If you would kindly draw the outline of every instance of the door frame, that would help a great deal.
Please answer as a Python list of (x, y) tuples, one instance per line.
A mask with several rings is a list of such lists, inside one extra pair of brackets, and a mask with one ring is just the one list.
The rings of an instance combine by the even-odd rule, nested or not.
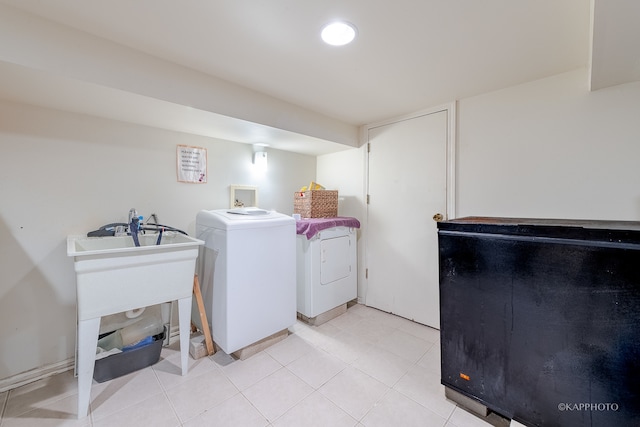
[(363, 199), (365, 201), (364, 218), (364, 222), (361, 236), (364, 242), (362, 246), (364, 250), (363, 264), (365, 272), (360, 276), (363, 284), (361, 288), (363, 294), (358, 296), (358, 302), (364, 304), (368, 288), (368, 276), (367, 271), (369, 263), (368, 256), (369, 247), (368, 208), (369, 180), (369, 158), (368, 154), (369, 134), (370, 130), (378, 127), (395, 123), (418, 117), (445, 111), (447, 115), (446, 150), (446, 211), (444, 214), (444, 220), (456, 218), (456, 139), (457, 117), (457, 102), (454, 101), (449, 103), (438, 106), (417, 111), (406, 115), (400, 116), (377, 122), (364, 125), (360, 128), (360, 136), (361, 146), (364, 146), (365, 168), (364, 192)]

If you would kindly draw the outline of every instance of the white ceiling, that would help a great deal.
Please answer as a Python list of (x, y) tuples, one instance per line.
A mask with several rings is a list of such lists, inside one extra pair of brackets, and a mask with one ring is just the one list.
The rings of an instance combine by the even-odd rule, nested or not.
[[(268, 0), (135, 0), (0, 0), (4, 4), (218, 78), (354, 126), (373, 123), (453, 101), (588, 66), (593, 58), (591, 87), (596, 88), (640, 79), (640, 38), (635, 23), (640, 15), (640, 1), (598, 0), (594, 9), (590, 0), (492, 0), (488, 1), (466, 0)], [(353, 44), (343, 47), (325, 46), (318, 36), (324, 23), (336, 19), (345, 19), (357, 25), (359, 35)], [(5, 86), (0, 93), (8, 98), (17, 98), (21, 90)], [(594, 40), (591, 44), (591, 9), (596, 10)], [(311, 155), (332, 151), (335, 147), (306, 149)], [(153, 125), (148, 117), (130, 120)], [(5, 69), (3, 73), (24, 74), (14, 69)], [(25, 94), (24, 102), (39, 103)], [(158, 102), (158, 113), (168, 106)], [(104, 115), (83, 105), (91, 114)]]
[(593, 11), (592, 36), (592, 48), (590, 70), (590, 89), (595, 90), (616, 85), (640, 80), (640, 27), (638, 23), (640, 19), (640, 2), (636, 0), (595, 0), (592, 6)]

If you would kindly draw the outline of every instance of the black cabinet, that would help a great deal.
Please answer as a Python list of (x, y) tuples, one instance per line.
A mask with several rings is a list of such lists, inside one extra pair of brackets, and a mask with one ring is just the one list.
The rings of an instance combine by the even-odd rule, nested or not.
[(479, 402), (496, 412), (530, 426), (640, 426), (640, 222), (621, 222), (470, 217), (438, 223), (440, 275), (442, 384)]

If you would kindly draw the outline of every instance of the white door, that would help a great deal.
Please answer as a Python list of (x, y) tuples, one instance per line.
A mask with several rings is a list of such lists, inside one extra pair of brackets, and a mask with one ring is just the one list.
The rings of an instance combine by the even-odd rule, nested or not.
[(447, 111), (440, 111), (369, 129), (368, 180), (369, 205), (367, 211), (367, 277), (366, 304), (439, 329), (439, 287), (437, 229), (433, 216), (440, 213), (446, 218), (447, 196)]

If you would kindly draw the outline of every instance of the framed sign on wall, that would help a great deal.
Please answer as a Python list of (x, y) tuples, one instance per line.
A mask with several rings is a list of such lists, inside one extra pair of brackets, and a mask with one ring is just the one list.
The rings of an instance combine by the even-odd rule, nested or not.
[(177, 179), (179, 182), (192, 183), (207, 183), (207, 152), (206, 148), (181, 145), (178, 145), (176, 153), (177, 163)]

